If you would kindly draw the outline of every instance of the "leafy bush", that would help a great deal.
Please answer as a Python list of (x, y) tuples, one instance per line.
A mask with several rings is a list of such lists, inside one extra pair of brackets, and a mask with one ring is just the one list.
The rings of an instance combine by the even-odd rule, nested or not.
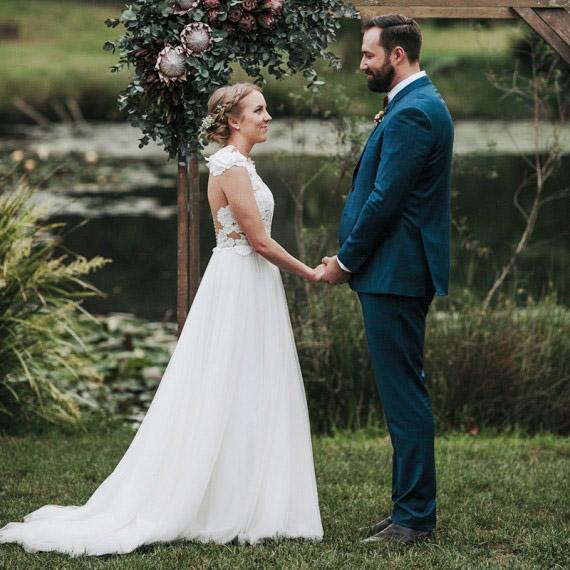
[(29, 203), (34, 191), (22, 184), (11, 190), (5, 182), (0, 191), (0, 425), (13, 421), (24, 422), (39, 416), (50, 421), (75, 422), (80, 416), (80, 399), (67, 389), (74, 379), (84, 376), (98, 377), (90, 362), (90, 350), (81, 337), (83, 329), (78, 319), (79, 315), (89, 315), (81, 308), (81, 299), (98, 292), (82, 278), (87, 274), (103, 266), (108, 260), (98, 257), (88, 260), (81, 256), (56, 255), (62, 237), (55, 232), (62, 225), (41, 223), (42, 207)]
[(428, 380), (439, 424), (444, 428), (452, 428), (484, 425), (505, 428), (515, 426), (532, 431), (546, 430), (566, 434), (570, 432), (570, 343), (570, 310), (557, 304), (553, 298), (546, 298), (539, 303), (530, 302), (525, 308), (519, 308), (507, 301), (493, 311), (482, 314), (479, 307), (470, 305), (450, 313), (435, 313), (430, 316), (426, 348), (426, 365)]
[(378, 422), (381, 415), (378, 404), (372, 369), (368, 355), (360, 307), (357, 296), (344, 287), (334, 287), (315, 285), (306, 288), (297, 284), (298, 279), (286, 277), (287, 293), (300, 362), (305, 381), (313, 429), (319, 432), (328, 432), (335, 428), (357, 429)]
[[(570, 405), (570, 348), (567, 341), (570, 333), (570, 310), (559, 305), (551, 298), (521, 309), (506, 303), (483, 319), (477, 306), (466, 303), (451, 312), (437, 311), (437, 300), (428, 317), (425, 357), (426, 377), (439, 430), (491, 428), (502, 429), (516, 428), (529, 432), (544, 431), (565, 434), (570, 433), (570, 423), (567, 412)], [(306, 286), (299, 279), (286, 278), (286, 287), (298, 351), (305, 382), (313, 430), (318, 433), (328, 433), (337, 429), (354, 429), (382, 425), (382, 414), (367, 350), (359, 303), (356, 295), (344, 287)], [(109, 415), (118, 415), (136, 427), (141, 421), (158, 385), (176, 342), (175, 325), (171, 323), (151, 323), (125, 314), (98, 318), (104, 326), (94, 328), (87, 340), (94, 346), (98, 373), (105, 378), (104, 385), (82, 380), (75, 388), (82, 398)]]
[[(546, 430), (565, 434), (570, 432), (570, 421), (567, 411), (570, 407), (570, 310), (558, 304), (554, 298), (547, 297), (538, 302), (529, 301), (525, 307), (518, 307), (504, 297), (495, 310), (483, 315), (477, 302), (471, 299), (444, 299), (453, 310), (437, 311), (438, 301), (433, 303), (426, 323), (425, 372), (437, 424), (440, 429), (476, 429), (481, 426), (503, 429), (514, 427), (529, 431)], [(346, 287), (304, 286), (298, 279), (286, 277), (287, 292), (314, 428), (321, 433), (338, 428), (354, 429), (379, 422), (382, 415), (366, 344), (360, 306), (356, 295)]]
[(121, 416), (135, 428), (140, 424), (158, 386), (175, 346), (177, 340), (175, 323), (155, 323), (136, 318), (128, 314), (113, 314), (96, 317), (98, 324), (86, 323), (91, 329), (85, 338), (94, 348), (97, 355), (95, 366), (98, 374), (104, 379), (104, 383), (97, 384), (88, 379), (78, 383), (76, 389), (83, 399), (88, 400), (92, 406), (109, 416)]
[[(525, 431), (548, 431), (565, 434), (570, 432), (567, 410), (570, 405), (570, 349), (566, 341), (570, 332), (570, 310), (559, 305), (551, 298), (521, 309), (506, 303), (482, 320), (478, 307), (467, 303), (451, 312), (437, 311), (437, 300), (430, 313), (427, 326), (425, 360), (426, 375), (439, 430), (488, 428), (509, 429), (515, 427)], [(356, 295), (344, 287), (310, 286), (308, 294), (304, 284), (293, 278), (286, 278), (286, 286), (298, 351), (305, 382), (313, 429), (319, 433), (381, 425), (382, 415), (366, 345), (360, 307)], [(96, 376), (82, 378), (74, 382), (73, 389), (82, 402), (110, 416), (121, 417), (135, 427), (139, 425), (155, 392), (176, 343), (176, 326), (172, 323), (153, 323), (124, 314), (97, 317), (98, 325), (90, 319), (86, 324), (91, 330), (84, 335), (93, 352)]]

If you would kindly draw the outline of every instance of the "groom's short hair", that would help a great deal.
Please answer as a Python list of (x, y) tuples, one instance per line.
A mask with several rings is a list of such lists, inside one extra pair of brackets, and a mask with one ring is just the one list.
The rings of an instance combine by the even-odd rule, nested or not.
[(398, 14), (388, 14), (372, 18), (366, 22), (363, 29), (368, 30), (372, 28), (380, 28), (382, 31), (380, 35), (380, 45), (389, 53), (397, 46), (402, 47), (405, 51), (410, 62), (413, 63), (419, 60), (422, 40), (422, 35), (420, 27), (416, 21), (411, 18)]

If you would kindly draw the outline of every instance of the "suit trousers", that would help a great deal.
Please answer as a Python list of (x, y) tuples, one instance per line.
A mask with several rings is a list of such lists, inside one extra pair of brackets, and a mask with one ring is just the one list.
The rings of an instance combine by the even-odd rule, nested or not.
[(394, 522), (403, 526), (420, 530), (434, 530), (436, 522), (436, 480), (434, 450), (434, 427), (432, 411), (423, 371), (423, 356), (426, 318), (433, 296), (433, 292), (424, 297), (409, 297), (400, 295), (359, 293), (369, 350), (393, 448), (392, 463), (392, 493), (393, 509), (391, 517)]

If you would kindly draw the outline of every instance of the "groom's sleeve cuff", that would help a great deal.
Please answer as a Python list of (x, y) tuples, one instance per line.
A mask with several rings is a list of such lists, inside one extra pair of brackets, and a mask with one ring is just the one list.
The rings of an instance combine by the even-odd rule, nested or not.
[(342, 270), (348, 273), (352, 273), (352, 271), (345, 266), (340, 260), (337, 256), (337, 261), (339, 265)]

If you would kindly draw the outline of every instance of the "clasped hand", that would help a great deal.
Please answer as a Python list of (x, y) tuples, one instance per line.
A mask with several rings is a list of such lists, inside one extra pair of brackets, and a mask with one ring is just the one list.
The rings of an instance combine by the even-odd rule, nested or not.
[(321, 264), (314, 269), (314, 282), (324, 282), (332, 285), (336, 285), (346, 283), (349, 279), (350, 274), (342, 270), (337, 260), (336, 256), (332, 257), (324, 257)]

